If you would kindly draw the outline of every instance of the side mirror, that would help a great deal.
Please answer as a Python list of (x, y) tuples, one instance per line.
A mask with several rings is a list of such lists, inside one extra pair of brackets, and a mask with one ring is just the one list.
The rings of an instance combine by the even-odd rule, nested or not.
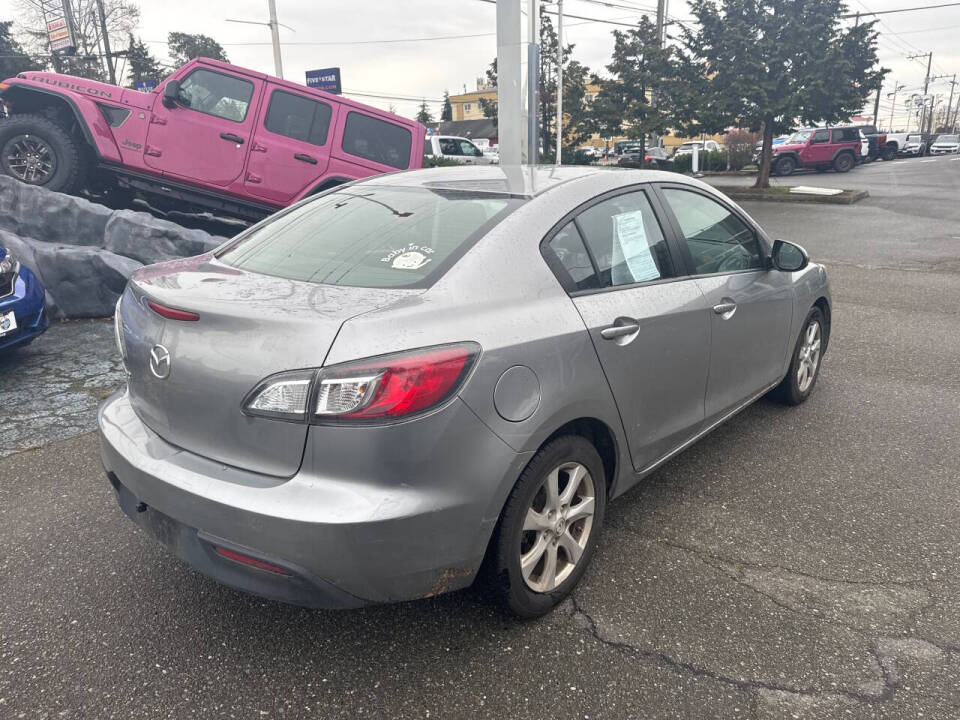
[(168, 108), (174, 108), (179, 97), (180, 83), (178, 80), (169, 80), (164, 87), (162, 101), (164, 106)]
[(809, 256), (805, 250), (798, 245), (782, 240), (776, 240), (773, 245), (772, 256), (773, 265), (776, 269), (787, 272), (795, 272), (803, 269), (809, 264), (810, 260)]

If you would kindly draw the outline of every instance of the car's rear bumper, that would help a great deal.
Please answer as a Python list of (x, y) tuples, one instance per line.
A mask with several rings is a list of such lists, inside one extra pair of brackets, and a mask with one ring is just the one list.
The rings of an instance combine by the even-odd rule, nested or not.
[[(99, 413), (102, 461), (125, 513), (183, 559), (215, 580), (265, 597), (310, 607), (341, 608), (430, 596), (469, 585), (479, 568), (502, 502), (529, 456), (512, 452), (459, 399), (438, 414), (406, 424), (427, 423), (423, 430), (456, 447), (424, 453), (431, 440), (406, 451), (418, 461), (419, 475), (411, 476), (400, 463), (390, 462), (379, 443), (397, 441), (383, 434), (397, 431), (397, 427), (352, 429), (354, 435), (366, 432), (366, 457), (360, 456), (351, 441), (333, 432), (328, 444), (308, 446), (300, 473), (289, 479), (260, 476), (216, 462), (172, 446), (147, 427), (135, 413), (124, 390), (104, 402)], [(274, 567), (278, 572), (225, 557), (233, 552)], [(338, 467), (352, 459), (357, 476), (346, 479)]]
[(13, 293), (0, 299), (0, 316), (13, 311), (17, 322), (17, 329), (0, 337), (0, 351), (27, 342), (46, 331), (49, 326), (49, 319), (45, 309), (45, 293), (39, 282), (30, 270), (21, 266), (20, 273), (15, 281)]

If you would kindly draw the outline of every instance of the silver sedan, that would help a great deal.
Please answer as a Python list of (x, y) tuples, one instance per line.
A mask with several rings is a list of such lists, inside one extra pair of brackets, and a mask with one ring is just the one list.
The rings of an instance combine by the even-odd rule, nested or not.
[(115, 328), (129, 383), (100, 408), (103, 463), (123, 511), (187, 562), (221, 582), (267, 597), (314, 607), (350, 607), (430, 596), (470, 585), (480, 573), (516, 615), (545, 614), (577, 586), (595, 550), (608, 503), (745, 406), (769, 392), (790, 405), (805, 401), (814, 389), (830, 334), (831, 300), (825, 271), (794, 244), (771, 240), (740, 208), (708, 185), (673, 173), (587, 168), (459, 167), (387, 175), (341, 187), (280, 212), (209, 254), (143, 268), (131, 279), (118, 305)]

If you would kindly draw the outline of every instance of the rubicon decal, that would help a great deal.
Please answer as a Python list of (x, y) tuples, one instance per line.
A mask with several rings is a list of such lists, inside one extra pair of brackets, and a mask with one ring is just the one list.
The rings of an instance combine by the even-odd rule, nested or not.
[(113, 94), (110, 92), (96, 88), (88, 87), (80, 84), (37, 75), (39, 76), (29, 76), (29, 80), (67, 89), (80, 93), (92, 95), (107, 98), (112, 98)]

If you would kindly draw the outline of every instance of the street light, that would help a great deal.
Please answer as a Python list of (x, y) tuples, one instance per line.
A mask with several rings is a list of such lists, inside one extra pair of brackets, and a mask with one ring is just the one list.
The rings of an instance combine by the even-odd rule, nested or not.
[[(276, 4), (275, 0), (268, 0), (269, 18), (269, 22), (266, 23), (254, 21), (231, 19), (226, 19), (227, 22), (231, 22), (266, 26), (270, 28), (271, 32), (273, 50), (275, 66), (275, 73), (278, 78), (283, 79), (283, 72), (280, 45), (278, 28), (281, 24), (277, 22)], [(285, 28), (294, 32), (296, 31), (286, 25), (281, 25)]]

